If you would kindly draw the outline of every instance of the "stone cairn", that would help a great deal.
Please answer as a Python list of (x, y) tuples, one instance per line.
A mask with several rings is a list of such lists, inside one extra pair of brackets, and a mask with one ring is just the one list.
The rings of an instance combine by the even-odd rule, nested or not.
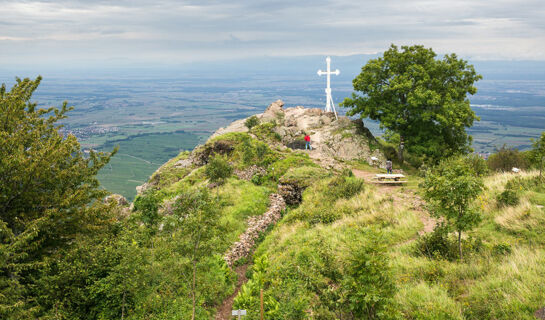
[(250, 217), (247, 222), (248, 226), (245, 232), (239, 237), (239, 241), (234, 243), (224, 256), (224, 259), (231, 268), (235, 262), (240, 259), (248, 256), (254, 246), (256, 241), (261, 233), (267, 230), (270, 225), (276, 223), (281, 217), (281, 212), (285, 209), (286, 204), (283, 198), (278, 194), (272, 194), (269, 196), (270, 202), (269, 210), (262, 215)]

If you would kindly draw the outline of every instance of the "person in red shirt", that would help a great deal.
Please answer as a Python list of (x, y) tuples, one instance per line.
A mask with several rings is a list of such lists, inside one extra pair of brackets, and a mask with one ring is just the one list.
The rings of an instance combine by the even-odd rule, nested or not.
[(310, 136), (307, 134), (306, 133), (304, 138), (305, 142), (305, 149), (308, 149), (312, 150), (312, 147), (310, 143)]

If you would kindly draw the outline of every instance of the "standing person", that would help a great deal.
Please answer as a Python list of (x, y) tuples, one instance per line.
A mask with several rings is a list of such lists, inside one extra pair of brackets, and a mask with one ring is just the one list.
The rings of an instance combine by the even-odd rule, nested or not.
[(306, 133), (304, 138), (305, 142), (305, 149), (308, 149), (312, 150), (312, 147), (310, 143), (310, 136), (307, 134)]
[(389, 159), (387, 159), (386, 164), (386, 169), (388, 174), (392, 174), (393, 171), (392, 170), (393, 164), (392, 166), (392, 161)]

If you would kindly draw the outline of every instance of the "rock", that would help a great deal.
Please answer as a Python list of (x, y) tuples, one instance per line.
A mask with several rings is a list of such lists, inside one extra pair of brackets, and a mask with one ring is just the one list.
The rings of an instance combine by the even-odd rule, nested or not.
[(239, 240), (233, 244), (224, 256), (224, 259), (228, 266), (232, 267), (235, 262), (240, 259), (249, 256), (259, 236), (262, 232), (266, 231), (270, 224), (274, 224), (281, 218), (282, 212), (286, 206), (284, 199), (279, 194), (273, 194), (269, 195), (270, 203), (268, 210), (263, 215), (251, 217), (246, 221), (248, 225), (246, 231), (240, 235)]
[(188, 158), (186, 159), (182, 159), (176, 162), (174, 165), (175, 168), (185, 168), (190, 167), (193, 163), (192, 159)]
[(142, 184), (144, 185), (136, 186), (137, 195), (141, 195), (142, 194), (151, 187), (150, 184), (146, 183)]
[(119, 194), (112, 194), (105, 197), (104, 202), (106, 203), (114, 201), (117, 205), (122, 206), (128, 206), (129, 204), (129, 203), (126, 198)]
[(252, 179), (253, 176), (257, 174), (261, 175), (265, 175), (267, 171), (263, 168), (256, 165), (253, 165), (243, 170), (235, 170), (234, 172), (235, 174), (239, 179), (248, 181)]
[(278, 190), (279, 194), (283, 197), (286, 203), (290, 205), (295, 205), (301, 203), (302, 199), (302, 193), (305, 189), (301, 187), (294, 184), (279, 184), (278, 186)]
[(265, 111), (261, 116), (260, 119), (263, 121), (267, 121), (278, 120), (279, 117), (283, 117), (284, 113), (283, 107), (285, 103), (281, 100), (277, 100), (269, 105)]

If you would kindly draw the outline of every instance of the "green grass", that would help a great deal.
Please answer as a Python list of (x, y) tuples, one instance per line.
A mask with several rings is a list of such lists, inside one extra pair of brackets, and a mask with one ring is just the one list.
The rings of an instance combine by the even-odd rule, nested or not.
[[(309, 311), (317, 317), (330, 318), (336, 307), (331, 295), (341, 283), (339, 276), (344, 272), (344, 262), (351, 253), (347, 241), (354, 245), (367, 243), (363, 236), (348, 236), (370, 227), (380, 230), (381, 238), (387, 245), (387, 252), (397, 288), (392, 305), (404, 319), (533, 319), (533, 313), (545, 305), (545, 293), (542, 288), (545, 281), (545, 217), (545, 210), (535, 207), (542, 201), (545, 194), (540, 187), (523, 191), (520, 204), (510, 207), (497, 207), (495, 197), (514, 176), (510, 174), (496, 174), (485, 179), (486, 190), (473, 205), (483, 212), (483, 221), (478, 227), (464, 236), (476, 239), (466, 250), (465, 262), (431, 259), (417, 254), (415, 249), (418, 233), (422, 228), (421, 213), (413, 209), (410, 200), (394, 200), (390, 194), (381, 192), (379, 187), (366, 186), (364, 191), (349, 199), (327, 200), (327, 179), (311, 186), (303, 193), (303, 202), (296, 208), (291, 209), (257, 249), (255, 256), (268, 256), (269, 264), (262, 276), (266, 298), (276, 300), (290, 319), (304, 319)], [(418, 177), (409, 177), (413, 184), (408, 188), (417, 190)], [(518, 176), (529, 179), (537, 173), (530, 172)], [(363, 170), (372, 169), (362, 164), (355, 165)], [(334, 218), (322, 221), (323, 216)], [(407, 190), (397, 188), (402, 193)]]

